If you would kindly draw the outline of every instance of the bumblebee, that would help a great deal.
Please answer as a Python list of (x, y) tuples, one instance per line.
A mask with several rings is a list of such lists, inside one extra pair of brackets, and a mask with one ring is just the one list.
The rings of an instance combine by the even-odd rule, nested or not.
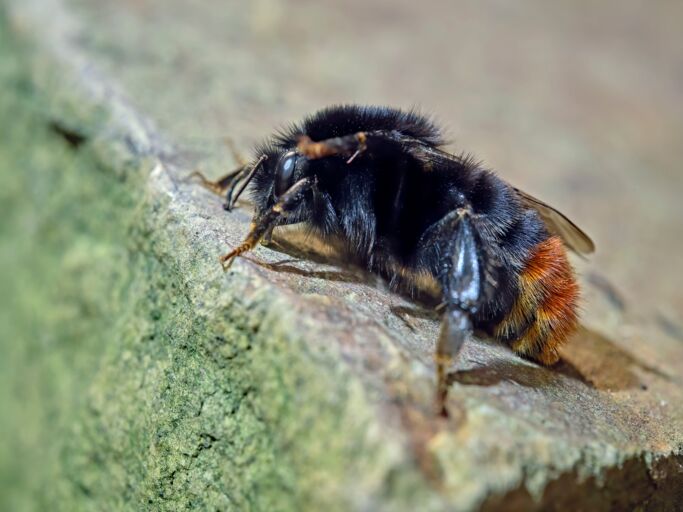
[(547, 366), (559, 361), (558, 349), (577, 328), (579, 288), (567, 256), (567, 249), (583, 255), (594, 251), (593, 241), (561, 212), (509, 184), (467, 155), (454, 155), (442, 150), (445, 143), (440, 130), (430, 119), (415, 112), (385, 107), (348, 105), (329, 107), (278, 133), (256, 148), (256, 159), (217, 181), (209, 181), (200, 175), (205, 186), (226, 196), (226, 210), (232, 209), (239, 197), (249, 185), (256, 211), (244, 242), (219, 259), (226, 269), (236, 257), (271, 239), (273, 227), (303, 222), (323, 240), (341, 240), (348, 254), (371, 272), (387, 277), (394, 287), (429, 288), (439, 297), (442, 322), (435, 352), (436, 374), (436, 405), (438, 413), (447, 415), (448, 372), (467, 337), (480, 331), (510, 346), (517, 353)]

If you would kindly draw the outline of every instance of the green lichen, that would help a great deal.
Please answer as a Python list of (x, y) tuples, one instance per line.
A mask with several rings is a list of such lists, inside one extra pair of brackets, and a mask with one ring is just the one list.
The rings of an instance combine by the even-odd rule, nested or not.
[(0, 17), (0, 80), (3, 92), (0, 98), (0, 252), (0, 323), (3, 332), (0, 341), (0, 432), (4, 442), (0, 444), (0, 510), (43, 510), (53, 507), (56, 488), (64, 483), (61, 463), (65, 439), (69, 437), (75, 415), (85, 406), (87, 388), (95, 376), (102, 353), (113, 340), (113, 330), (130, 276), (126, 266), (120, 263), (125, 257), (126, 219), (133, 203), (129, 188), (97, 162), (86, 146), (76, 151), (49, 127), (50, 119), (44, 115), (46, 100), (35, 90), (25, 59), (30, 51), (9, 39), (4, 19)]
[[(45, 86), (50, 70), (31, 50), (11, 40), (3, 30), (0, 76), (5, 94), (0, 97), (0, 118), (13, 120), (4, 124), (0, 149), (0, 267), (2, 339), (0, 367), (3, 438), (13, 440), (0, 446), (0, 510), (191, 510), (272, 510), (378, 508), (396, 500), (404, 506), (420, 498), (420, 476), (409, 465), (401, 468), (401, 454), (382, 441), (385, 434), (372, 427), (374, 418), (359, 381), (349, 374), (333, 345), (309, 346), (297, 317), (283, 298), (272, 297), (238, 272), (231, 275), (228, 288), (210, 256), (196, 257), (187, 233), (169, 211), (168, 198), (145, 189), (154, 158), (114, 149), (121, 140), (98, 131), (108, 118), (101, 105), (81, 103), (58, 81)], [(75, 147), (59, 131), (77, 130), (86, 140)], [(386, 468), (395, 466), (388, 482)]]

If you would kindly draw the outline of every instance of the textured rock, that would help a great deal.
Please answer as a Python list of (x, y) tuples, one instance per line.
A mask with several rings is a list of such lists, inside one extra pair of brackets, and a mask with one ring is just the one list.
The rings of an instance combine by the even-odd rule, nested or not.
[[(672, 254), (681, 253), (679, 179), (673, 164), (680, 165), (681, 96), (669, 72), (658, 75), (657, 96), (636, 71), (658, 72), (681, 57), (661, 48), (679, 36), (671, 6), (653, 7), (637, 38), (628, 22), (637, 17), (636, 7), (594, 7), (590, 23), (568, 2), (558, 13), (527, 6), (551, 27), (527, 21), (523, 11), (505, 11), (518, 25), (498, 18), (495, 5), (463, 4), (457, 12), (444, 3), (444, 20), (466, 19), (459, 32), (408, 2), (346, 3), (343, 12), (314, 3), (253, 2), (245, 9), (181, 2), (68, 2), (27, 0), (8, 3), (0, 21), (2, 98), (0, 266), (2, 338), (0, 434), (13, 442), (0, 445), (0, 510), (26, 509), (411, 510), (622, 510), (676, 510), (683, 501), (683, 346), (680, 277), (668, 275)], [(431, 347), (438, 327), (434, 315), (359, 272), (334, 263), (334, 258), (294, 232), (280, 234), (277, 245), (237, 261), (230, 273), (221, 272), (216, 257), (241, 239), (249, 218), (248, 206), (227, 216), (214, 196), (181, 180), (196, 165), (216, 175), (232, 160), (221, 139), (228, 134), (244, 148), (275, 124), (327, 103), (351, 99), (405, 104), (426, 96), (429, 108), (457, 121), (463, 147), (475, 149), (517, 182), (560, 205), (594, 233), (600, 252), (593, 263), (578, 262), (587, 288), (584, 325), (554, 369), (540, 368), (492, 342), (474, 340), (466, 346), (453, 381), (452, 402), (461, 414), (450, 423), (433, 417)], [(367, 37), (349, 40), (348, 25)], [(459, 47), (455, 65), (442, 58)], [(481, 29), (497, 34), (490, 43)], [(387, 63), (378, 74), (374, 59)]]

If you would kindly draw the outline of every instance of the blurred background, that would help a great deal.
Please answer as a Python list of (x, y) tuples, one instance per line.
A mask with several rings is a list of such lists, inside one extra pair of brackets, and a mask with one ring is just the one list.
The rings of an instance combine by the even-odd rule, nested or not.
[[(83, 71), (103, 78), (179, 152), (198, 159), (225, 158), (224, 139), (229, 136), (244, 153), (274, 129), (329, 104), (352, 102), (419, 108), (442, 123), (455, 151), (469, 151), (510, 182), (564, 211), (594, 238), (598, 250), (590, 262), (576, 263), (586, 279), (598, 280), (628, 306), (631, 318), (658, 326), (682, 343), (683, 281), (678, 265), (683, 251), (683, 3), (675, 0), (538, 1), (356, 0), (256, 0), (240, 2), (161, 0), (6, 0), (0, 4), (0, 76), (4, 88), (0, 104), (0, 351), (0, 435), (0, 494), (5, 488), (6, 510), (39, 509), (50, 505), (45, 488), (64, 462), (64, 441), (51, 445), (52, 430), (69, 429), (81, 406), (82, 384), (94, 376), (118, 295), (121, 277), (106, 264), (121, 257), (127, 228), (119, 216), (136, 202), (127, 192), (110, 196), (118, 178), (92, 171), (93, 163), (73, 157), (79, 128), (50, 125), (51, 91), (36, 91), (35, 76), (46, 77), (40, 56), (50, 48), (67, 61), (88, 61)], [(70, 147), (63, 145), (64, 134), (76, 137)], [(62, 191), (79, 186), (76, 196)], [(56, 82), (60, 69), (50, 68)]]
[(577, 1), (555, 2), (458, 1), (350, 0), (345, 2), (260, 0), (242, 3), (135, 0), (112, 2), (92, 1), (74, 2), (93, 28), (78, 43), (97, 53), (102, 68), (129, 92), (131, 100), (181, 145), (229, 136), (245, 149), (276, 127), (295, 120), (327, 104), (349, 102), (415, 106), (435, 116), (445, 127), (456, 151), (470, 151), (513, 183), (542, 198), (569, 214), (596, 239), (598, 250), (593, 262), (646, 310), (670, 303), (677, 312), (683, 311), (683, 287), (670, 274), (675, 256), (683, 250), (681, 231), (683, 178), (683, 38), (679, 32), (683, 6), (679, 1)]

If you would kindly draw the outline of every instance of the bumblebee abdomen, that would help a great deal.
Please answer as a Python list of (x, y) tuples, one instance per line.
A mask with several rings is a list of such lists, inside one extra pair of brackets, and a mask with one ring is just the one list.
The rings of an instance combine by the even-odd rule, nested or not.
[(566, 250), (560, 238), (556, 236), (552, 236), (537, 244), (531, 251), (518, 277), (518, 294), (509, 312), (494, 330), (495, 336), (510, 343), (513, 349), (518, 353), (547, 365), (557, 362), (559, 358), (558, 349), (576, 329), (578, 320), (579, 288), (567, 257)]

